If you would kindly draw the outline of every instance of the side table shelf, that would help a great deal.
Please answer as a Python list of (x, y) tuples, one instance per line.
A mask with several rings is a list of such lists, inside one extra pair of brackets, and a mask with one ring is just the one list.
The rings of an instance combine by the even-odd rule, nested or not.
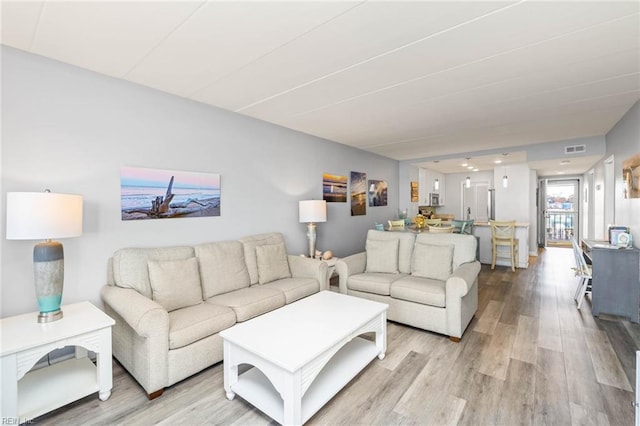
[(88, 357), (79, 359), (71, 359), (27, 373), (18, 383), (18, 411), (20, 419), (32, 419), (60, 407), (94, 393), (99, 390), (96, 371), (96, 367)]
[[(1, 343), (0, 349), (1, 397), (0, 418), (13, 424), (25, 422), (67, 404), (96, 392), (103, 401), (110, 397), (112, 385), (112, 366), (111, 327), (115, 324), (114, 320), (88, 302), (62, 306), (64, 317), (52, 323), (38, 324), (36, 320), (37, 313), (27, 314), (0, 319)], [(67, 346), (75, 346), (75, 357), (40, 369), (30, 371), (38, 360), (53, 350), (62, 348)], [(89, 350), (96, 354), (96, 365), (86, 356)]]

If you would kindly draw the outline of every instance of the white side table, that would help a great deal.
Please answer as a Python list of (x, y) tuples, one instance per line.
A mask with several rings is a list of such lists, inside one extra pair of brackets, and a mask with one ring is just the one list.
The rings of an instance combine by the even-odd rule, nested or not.
[[(99, 392), (99, 398), (104, 401), (110, 397), (112, 385), (112, 361), (111, 328), (116, 322), (88, 301), (63, 306), (64, 317), (56, 322), (37, 324), (37, 312), (0, 319), (0, 346), (1, 404), (0, 419), (15, 424), (25, 422), (95, 392)], [(75, 357), (35, 371), (30, 371), (37, 361), (50, 352), (67, 346), (75, 346)], [(97, 358), (97, 367), (87, 356), (87, 350), (95, 351)]]
[(330, 282), (332, 277), (336, 276), (336, 272), (335, 267), (336, 267), (336, 263), (339, 258), (335, 257), (325, 260), (321, 260), (326, 263), (328, 267), (327, 276), (327, 289), (330, 290), (331, 288)]

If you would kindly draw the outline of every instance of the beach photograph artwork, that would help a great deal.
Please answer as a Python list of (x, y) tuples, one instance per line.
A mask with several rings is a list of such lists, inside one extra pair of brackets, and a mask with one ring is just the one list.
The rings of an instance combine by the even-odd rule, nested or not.
[(220, 174), (196, 172), (166, 170), (130, 167), (122, 167), (120, 176), (121, 186), (121, 214), (122, 220), (135, 220), (190, 217), (220, 216)]
[(357, 172), (351, 171), (350, 176), (351, 181), (350, 184), (351, 210), (351, 216), (366, 215), (367, 195), (367, 186), (366, 173)]
[(369, 180), (368, 183), (369, 207), (387, 206), (387, 182), (382, 180)]
[(418, 182), (416, 181), (411, 181), (410, 184), (410, 192), (411, 202), (418, 202), (419, 200), (418, 187)]
[(347, 177), (345, 176), (323, 173), (323, 200), (327, 202), (347, 202)]
[(636, 198), (640, 198), (640, 153), (639, 153), (624, 160), (622, 164), (623, 169), (622, 173), (624, 185), (624, 199)]

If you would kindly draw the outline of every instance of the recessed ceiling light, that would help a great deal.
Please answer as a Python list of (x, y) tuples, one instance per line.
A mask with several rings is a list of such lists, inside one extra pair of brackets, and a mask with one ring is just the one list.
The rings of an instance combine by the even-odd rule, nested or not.
[(557, 173), (558, 175), (562, 175), (566, 172), (560, 171), (558, 171)]
[(479, 171), (479, 169), (477, 168), (473, 168), (474, 173), (475, 172)]
[(463, 167), (467, 167), (468, 165), (468, 163), (462, 163), (461, 166)]
[(468, 171), (469, 170), (471, 170), (475, 167), (471, 166), (467, 166)]
[(502, 160), (501, 160), (497, 159), (499, 160), (494, 160), (495, 165), (496, 164), (498, 164), (502, 163)]

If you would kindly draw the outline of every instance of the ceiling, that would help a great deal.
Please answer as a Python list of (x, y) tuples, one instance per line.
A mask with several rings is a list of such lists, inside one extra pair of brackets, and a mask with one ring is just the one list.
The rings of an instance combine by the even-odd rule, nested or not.
[(319, 1), (315, 2), (173, 1), (2, 1), (2, 44), (355, 147), (401, 161), (509, 148), (511, 153), (526, 145), (606, 134), (640, 97), (640, 2), (448, 1)]

